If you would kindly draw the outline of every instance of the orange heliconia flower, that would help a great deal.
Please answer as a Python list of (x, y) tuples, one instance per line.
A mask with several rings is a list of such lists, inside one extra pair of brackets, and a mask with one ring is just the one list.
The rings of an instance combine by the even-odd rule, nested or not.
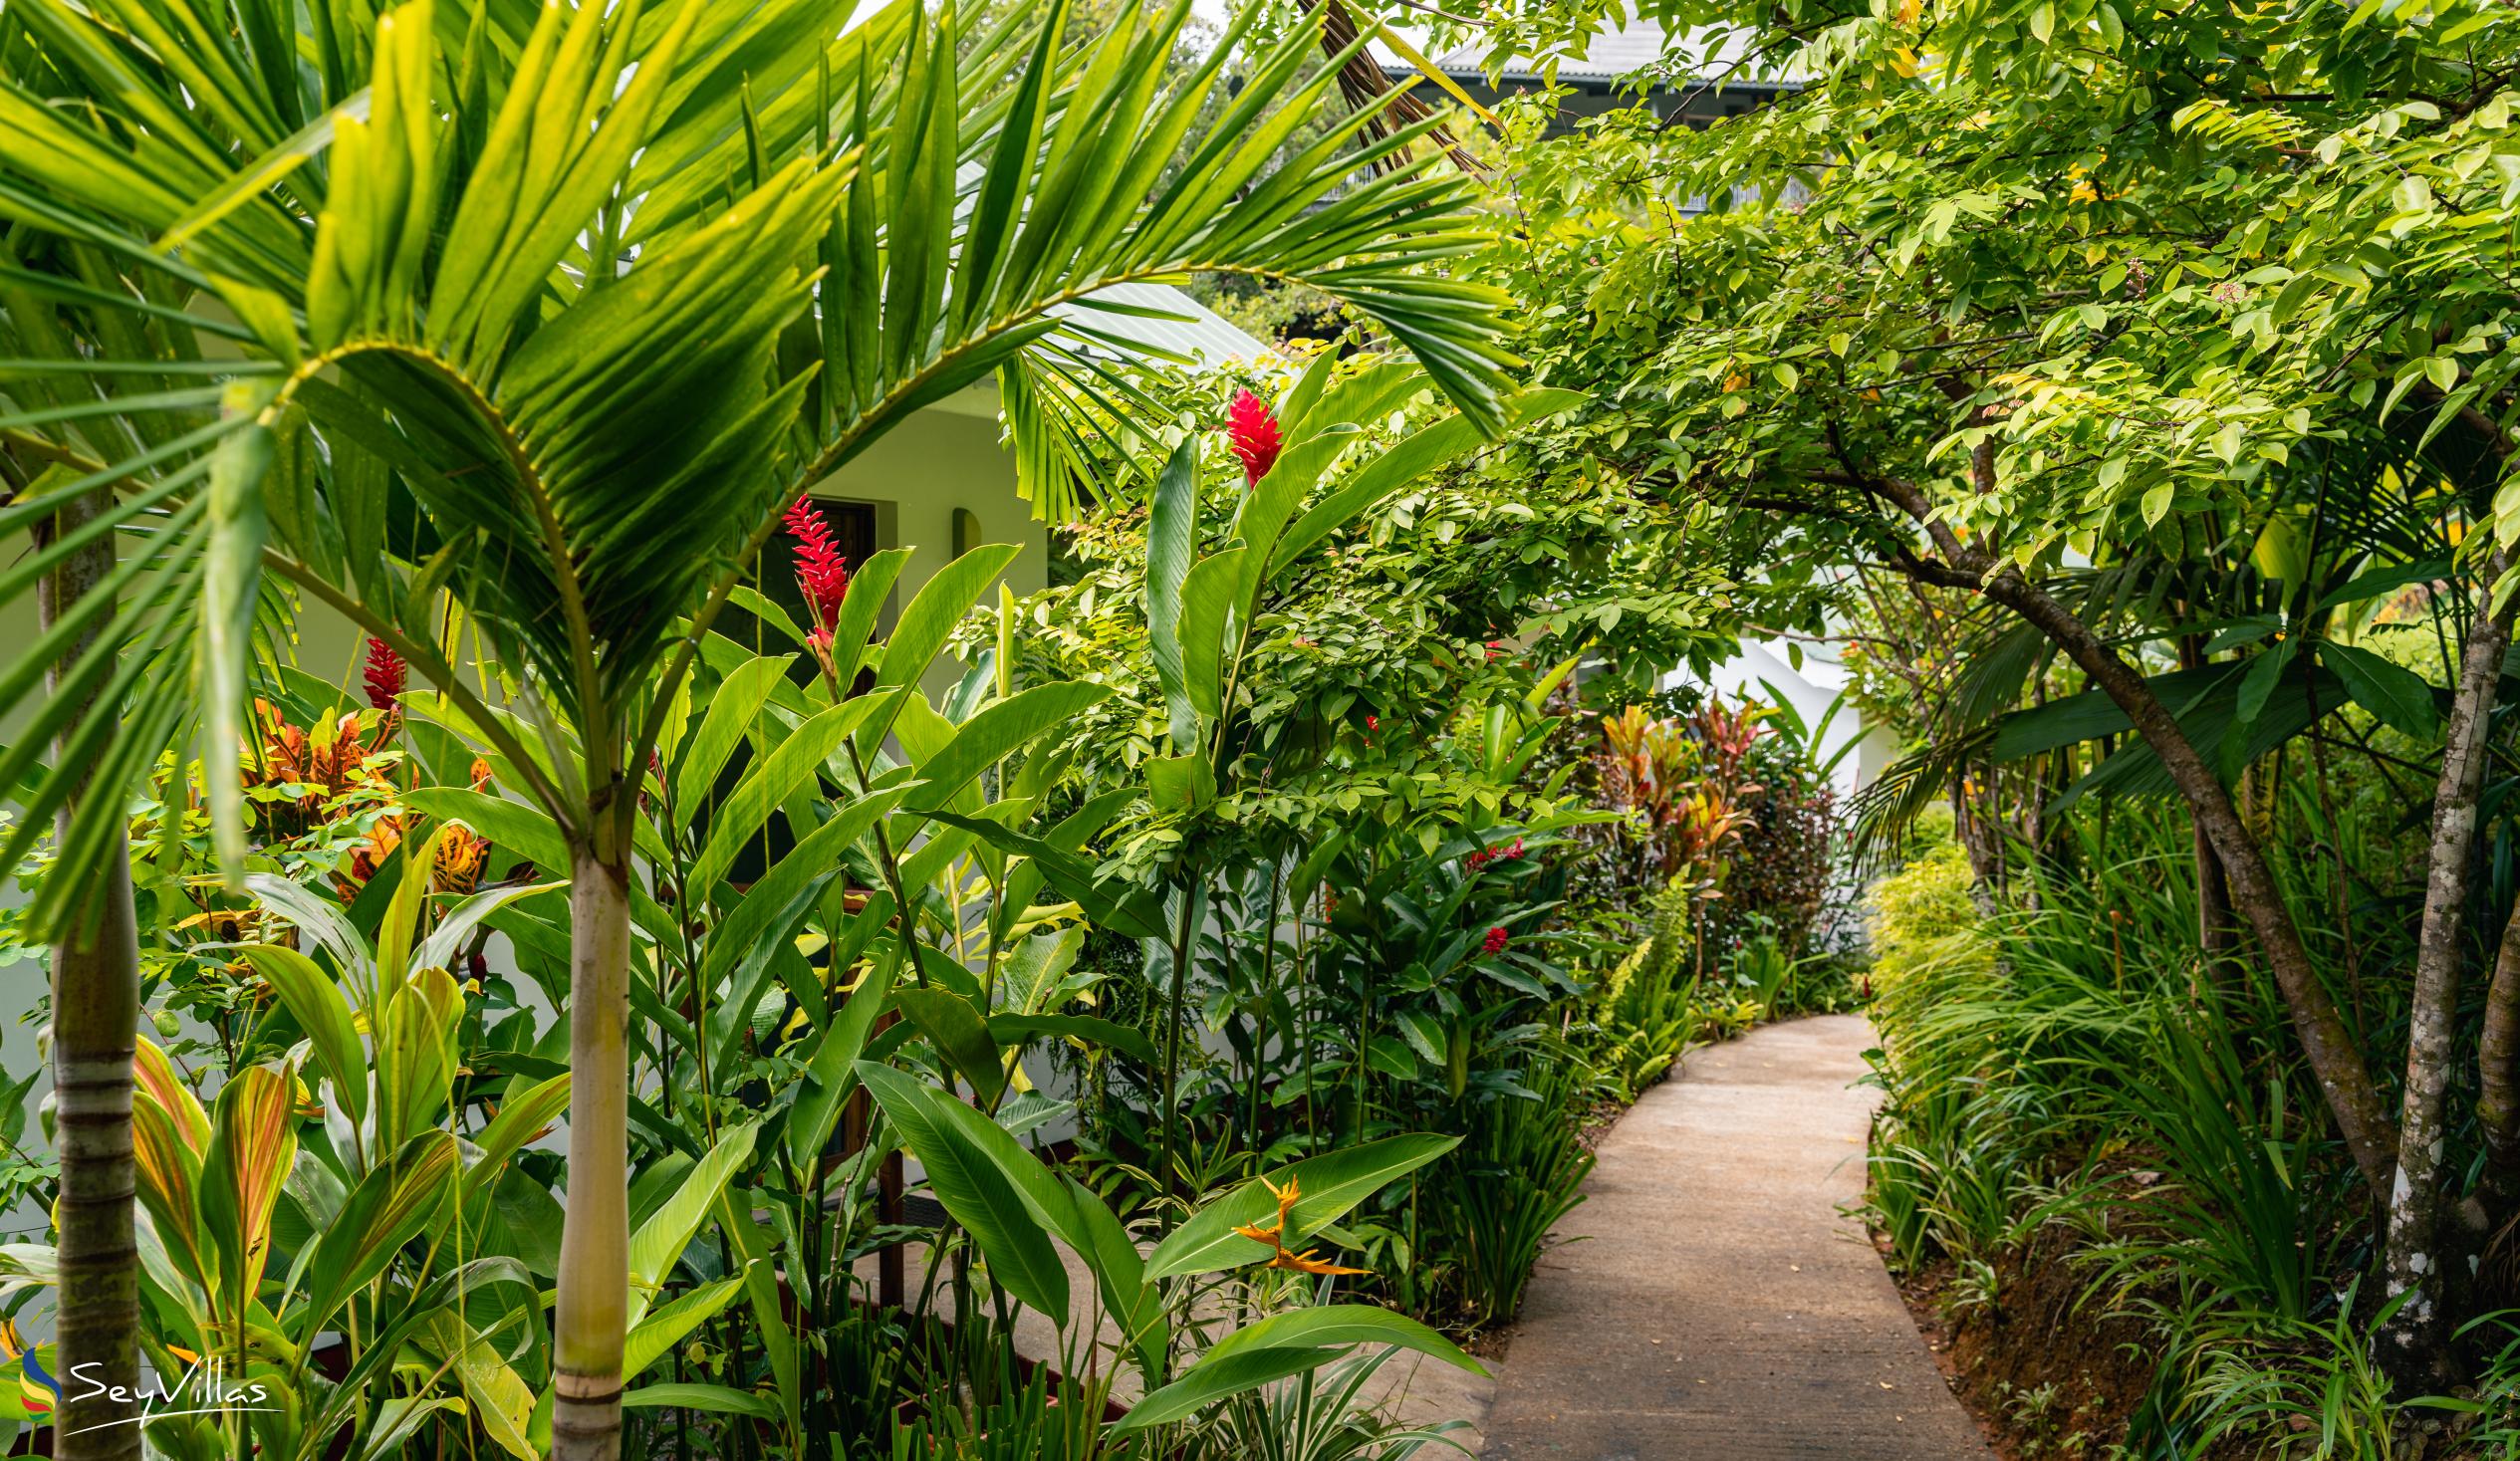
[(1369, 1270), (1338, 1266), (1315, 1258), (1314, 1248), (1292, 1253), (1284, 1245), (1283, 1238), (1290, 1215), (1300, 1196), (1300, 1181), (1291, 1175), (1282, 1189), (1263, 1177), (1260, 1182), (1278, 1201), (1277, 1221), (1270, 1226), (1246, 1225), (1235, 1227), (1236, 1234), (1268, 1246), (1274, 1251), (1264, 1267), (1315, 1275), (1363, 1275)]

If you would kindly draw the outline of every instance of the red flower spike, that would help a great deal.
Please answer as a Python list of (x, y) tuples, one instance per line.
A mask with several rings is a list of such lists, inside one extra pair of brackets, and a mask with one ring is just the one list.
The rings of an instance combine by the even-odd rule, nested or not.
[(1484, 955), (1492, 957), (1502, 952), (1511, 942), (1511, 935), (1503, 926), (1494, 926), (1487, 931), (1482, 944), (1482, 951)]
[(366, 640), (366, 660), (363, 679), (368, 698), (373, 708), (380, 712), (390, 713), (398, 709), (396, 699), (407, 685), (407, 667), (405, 661), (381, 639), (371, 636)]
[(1248, 484), (1255, 485), (1268, 474), (1278, 459), (1283, 445), (1279, 423), (1267, 405), (1252, 391), (1244, 389), (1238, 392), (1229, 406), (1227, 424), (1231, 449), (1244, 465)]
[(849, 589), (848, 567), (832, 538), (831, 529), (821, 510), (803, 496), (785, 514), (781, 524), (798, 541), (795, 552), (797, 581), (822, 641), (828, 645)]

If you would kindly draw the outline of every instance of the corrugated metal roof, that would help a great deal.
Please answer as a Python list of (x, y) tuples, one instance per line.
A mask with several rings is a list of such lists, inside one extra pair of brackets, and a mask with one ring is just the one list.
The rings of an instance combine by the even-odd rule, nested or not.
[[(1616, 29), (1596, 33), (1584, 47), (1584, 56), (1563, 55), (1557, 61), (1557, 75), (1564, 80), (1607, 80), (1627, 75), (1663, 58), (1676, 32), (1655, 21), (1639, 18), (1630, 20)], [(1474, 44), (1461, 47), (1434, 59), (1438, 68), (1449, 75), (1484, 73), (1488, 49)], [(1534, 77), (1541, 71), (1529, 58), (1517, 56), (1508, 61), (1502, 73), (1510, 77)]]
[[(1624, 77), (1665, 58), (1675, 50), (1683, 33), (1656, 20), (1638, 17), (1595, 33), (1585, 44), (1583, 56), (1562, 53), (1555, 57), (1556, 77), (1562, 82), (1605, 82)], [(1469, 43), (1432, 59), (1438, 70), (1455, 79), (1484, 79), (1489, 52), (1486, 46)], [(1545, 75), (1545, 66), (1524, 55), (1507, 59), (1499, 78), (1506, 81), (1534, 81)], [(1785, 89), (1780, 83), (1734, 80), (1726, 83), (1729, 90), (1772, 92)], [(1720, 70), (1729, 60), (1723, 51), (1693, 58), (1699, 67)], [(1396, 80), (1417, 75), (1414, 68), (1402, 64), (1389, 64), (1383, 69)]]

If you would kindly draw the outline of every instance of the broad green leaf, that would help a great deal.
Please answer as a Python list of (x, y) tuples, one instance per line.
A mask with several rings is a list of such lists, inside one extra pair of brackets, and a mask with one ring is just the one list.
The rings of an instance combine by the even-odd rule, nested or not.
[(1158, 812), (1195, 813), (1210, 805), (1218, 795), (1215, 772), (1204, 755), (1194, 750), (1188, 754), (1149, 759), (1144, 766), (1149, 799)]
[(502, 852), (531, 862), (540, 870), (558, 872), (573, 865), (567, 847), (551, 817), (534, 808), (487, 793), (461, 788), (421, 788), (406, 794), (403, 802), (423, 815), (442, 821), (459, 821), (490, 841)]
[[(1300, 1198), (1281, 1241), (1291, 1248), (1385, 1186), (1450, 1151), (1461, 1138), (1410, 1133), (1307, 1158), (1267, 1177), (1282, 1189), (1289, 1180), (1299, 1183)], [(1256, 1178), (1201, 1207), (1148, 1256), (1148, 1279), (1160, 1279), (1216, 1270), (1265, 1259), (1272, 1252), (1268, 1246), (1237, 1234), (1234, 1229), (1273, 1220), (1278, 1199)]]
[(657, 1408), (683, 1409), (704, 1415), (727, 1415), (774, 1422), (782, 1418), (778, 1403), (757, 1393), (720, 1385), (690, 1382), (671, 1382), (633, 1388), (623, 1393), (622, 1404), (625, 1409)]
[(452, 1133), (429, 1130), (414, 1136), (401, 1150), (378, 1162), (353, 1189), (337, 1221), (319, 1237), (306, 1270), (309, 1296), (302, 1332), (311, 1335), (332, 1328), (332, 1320), (348, 1297), (378, 1277), (403, 1246), (426, 1230), (455, 1194), (459, 1152)]
[(957, 729), (947, 743), (917, 764), (922, 784), (911, 790), (905, 805), (914, 812), (940, 809), (984, 770), (1111, 695), (1110, 687), (1076, 681), (1063, 681), (1031, 687), (988, 706)]
[(854, 731), (897, 702), (897, 697), (872, 695), (846, 701), (799, 726), (756, 764), (711, 815), (707, 840), (687, 872), (687, 885), (696, 892), (712, 891), (774, 810), (799, 791), (810, 787), (824, 763)]
[(750, 1158), (759, 1127), (748, 1123), (724, 1128), (683, 1179), (673, 1195), (641, 1224), (630, 1243), (630, 1323), (635, 1324), (646, 1311), (648, 1300), (689, 1245), (701, 1221), (724, 1194), (731, 1180)]
[[(1011, 545), (981, 545), (953, 560), (926, 582), (903, 610), (885, 646), (877, 689), (917, 685), (956, 625), (978, 603), (989, 585), (1017, 558), (1021, 549)], [(877, 745), (889, 730), (897, 700), (887, 701), (887, 712), (867, 726), (859, 737), (862, 747)]]
[(2332, 641), (2321, 641), (2317, 650), (2321, 662), (2336, 671), (2354, 701), (2384, 723), (2418, 740), (2429, 740), (2440, 733), (2433, 687), (2412, 672), (2370, 651)]
[(987, 1021), (988, 1034), (1000, 1046), (1011, 1046), (1039, 1039), (1070, 1039), (1119, 1051), (1151, 1070), (1161, 1063), (1152, 1044), (1142, 1032), (1099, 1017), (1062, 1014), (992, 1014)]
[(1169, 707), (1171, 735), (1176, 749), (1192, 747), (1198, 739), (1196, 707), (1186, 687), (1181, 631), (1184, 587), (1196, 548), (1198, 437), (1191, 434), (1175, 448), (1157, 480), (1147, 531), (1145, 597), (1151, 655)]
[(475, 1138), (478, 1154), (464, 1172), (461, 1195), (468, 1201), (484, 1185), (495, 1181), (508, 1159), (555, 1122), (567, 1109), (571, 1081), (570, 1073), (563, 1071), (508, 1098)]
[(699, 1285), (652, 1311), (629, 1330), (625, 1344), (624, 1379), (635, 1379), (696, 1329), (721, 1313), (744, 1283), (740, 1275)]
[[(1206, 557), (1192, 567), (1183, 584), (1179, 632), (1183, 686), (1192, 706), (1203, 717), (1202, 726), (1223, 716), (1224, 679), (1239, 657), (1224, 641), (1231, 630), (1249, 549), (1233, 546)], [(1184, 745), (1176, 739), (1175, 750), (1197, 750), (1197, 744)]]
[(1418, 1321), (1382, 1307), (1351, 1304), (1292, 1309), (1254, 1322), (1219, 1339), (1199, 1360), (1203, 1365), (1255, 1348), (1350, 1346), (1360, 1344), (1391, 1344), (1424, 1353), (1482, 1376), (1486, 1370), (1450, 1340)]
[(768, 710), (770, 688), (783, 680), (794, 655), (753, 657), (726, 673), (709, 697), (707, 710), (687, 744), (679, 749), (664, 748), (672, 770), (673, 823), (677, 829), (689, 827), (698, 810), (707, 803), (728, 758), (745, 737), (775, 723)]
[(1031, 1180), (1018, 1164), (1027, 1161), (1045, 1183), (1052, 1175), (1007, 1135), (1005, 1145), (1014, 1147), (1016, 1160), (1005, 1160), (1002, 1147), (995, 1155), (975, 1140), (973, 1128), (963, 1117), (985, 1122), (986, 1118), (908, 1075), (871, 1062), (860, 1062), (858, 1075), (924, 1169), (931, 1189), (953, 1218), (969, 1231), (989, 1264), (990, 1274), (1007, 1292), (1064, 1328), (1068, 1319), (1069, 1281), (1043, 1223), (1020, 1196), (1015, 1182)]
[(942, 812), (930, 814), (933, 820), (970, 832), (1006, 852), (1030, 858), (1061, 897), (1077, 903), (1096, 926), (1136, 938), (1166, 936), (1159, 896), (1145, 888), (1116, 885), (1097, 879), (1094, 864), (1082, 854), (981, 818), (968, 818)]
[(447, 1103), (458, 1061), (458, 1041), (465, 1008), (464, 998), (449, 972), (437, 969), (415, 971), (400, 988), (390, 992), (376, 1019), (374, 1054), (376, 1070), (376, 1139), (380, 1149), (393, 1149), (434, 1122)]
[(896, 990), (893, 999), (903, 1015), (937, 1051), (951, 1069), (969, 1083), (982, 1103), (993, 1102), (1006, 1083), (999, 1052), (985, 1021), (970, 1001), (946, 989), (913, 987)]
[(237, 950), (256, 970), (309, 1037), (313, 1053), (355, 1125), (364, 1121), (370, 1096), (369, 1064), (350, 1008), (329, 976), (302, 953), (282, 946), (245, 945)]
[(1216, 1401), (1318, 1368), (1349, 1351), (1334, 1347), (1246, 1348), (1213, 1363), (1202, 1361), (1192, 1366), (1181, 1378), (1146, 1395), (1111, 1428), (1124, 1433), (1188, 1417)]
[(843, 1105), (858, 1085), (857, 1066), (875, 1022), (887, 1006), (899, 961), (896, 955), (874, 964), (860, 986), (849, 994), (808, 1063), (789, 1119), (790, 1158), (800, 1168), (811, 1167), (831, 1137)]

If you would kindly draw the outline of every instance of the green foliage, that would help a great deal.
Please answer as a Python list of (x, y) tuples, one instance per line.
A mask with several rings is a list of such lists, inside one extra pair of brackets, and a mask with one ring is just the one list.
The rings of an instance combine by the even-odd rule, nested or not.
[(1881, 991), (1893, 992), (1904, 982), (1928, 972), (1954, 967), (1981, 972), (1989, 958), (1979, 934), (1980, 911), (1969, 895), (1975, 877), (1956, 843), (1938, 842), (1899, 871), (1877, 881), (1870, 895), (1872, 975)]

